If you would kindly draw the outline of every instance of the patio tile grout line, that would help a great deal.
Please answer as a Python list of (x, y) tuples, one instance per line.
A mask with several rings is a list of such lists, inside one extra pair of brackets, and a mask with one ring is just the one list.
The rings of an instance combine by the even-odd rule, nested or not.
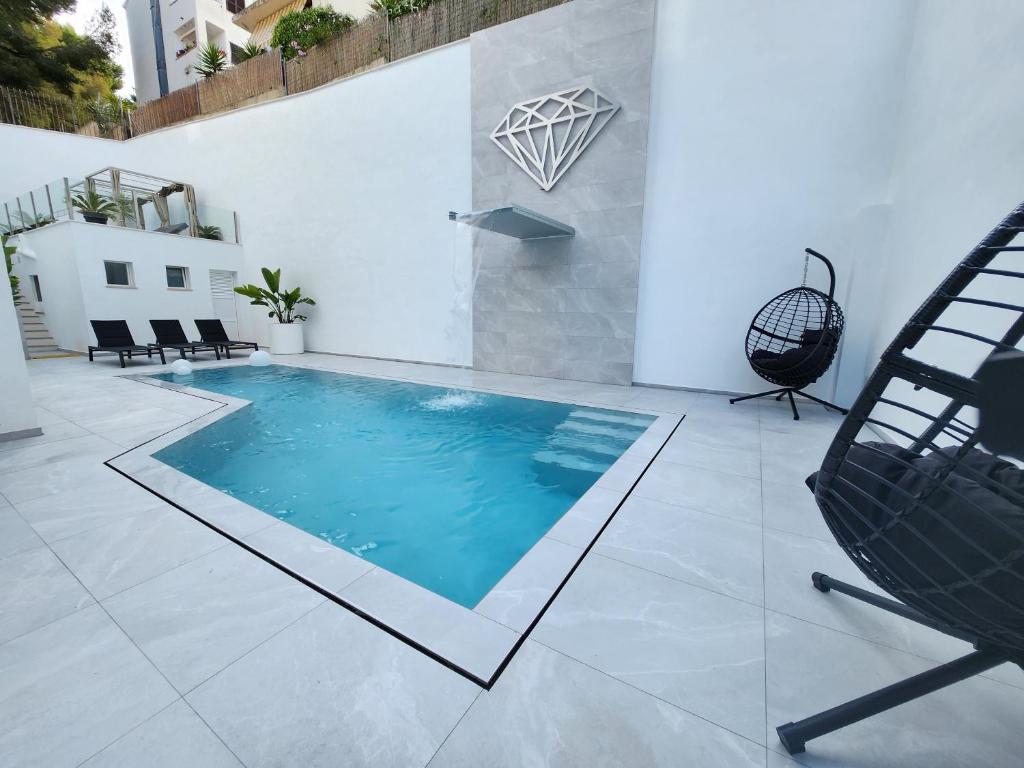
[(469, 706), (467, 706), (454, 725), (440, 742), (428, 760), (423, 764), (423, 768), (428, 768), (452, 735), (457, 729), (463, 720), (477, 702), (487, 691), (482, 689), (477, 692)]
[(219, 669), (181, 693), (182, 699), (192, 694), (199, 688), (212, 680), (232, 666), (250, 655), (268, 642), (306, 617), (329, 601), (323, 598), (315, 605), (271, 634), (257, 644), (229, 662)]
[(644, 695), (661, 702), (666, 705), (698, 719), (714, 727), (722, 730), (755, 745), (760, 748), (766, 748), (765, 744), (742, 734), (720, 723), (714, 721), (705, 716), (692, 711), (678, 704), (674, 703), (603, 670), (539, 640), (531, 640), (539, 645), (563, 657), (579, 664), (609, 679), (624, 685)]
[(79, 768), (107, 749), (148, 723), (184, 698), (179, 695), (177, 698), (166, 705), (140, 723), (103, 746), (81, 761), (75, 764), (75, 768)]
[(765, 739), (765, 748), (768, 749), (769, 733), (768, 674), (767, 626), (767, 573), (765, 549), (764, 500), (763, 434), (761, 427), (761, 414), (759, 406), (757, 415), (759, 460), (760, 473), (759, 488), (759, 503), (761, 511), (761, 543), (762, 565), (762, 601), (763, 605), (762, 614), (762, 631), (764, 666), (764, 703), (765, 719), (764, 723)]

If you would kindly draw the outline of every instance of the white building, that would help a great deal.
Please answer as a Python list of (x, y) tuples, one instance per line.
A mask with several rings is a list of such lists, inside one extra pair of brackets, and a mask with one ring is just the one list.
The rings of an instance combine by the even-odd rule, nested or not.
[(202, 47), (209, 42), (216, 44), (232, 58), (232, 46), (243, 46), (247, 41), (250, 33), (232, 22), (232, 16), (245, 7), (244, 0), (125, 0), (124, 7), (126, 11), (138, 102), (145, 103), (200, 79), (195, 69)]
[(362, 18), (370, 11), (370, 0), (251, 0), (247, 2), (240, 0), (239, 5), (244, 6), (233, 17), (234, 23), (250, 32), (252, 41), (263, 46), (269, 45), (275, 24), (282, 16), (308, 7), (321, 6), (330, 6), (340, 13), (350, 15), (357, 19)]

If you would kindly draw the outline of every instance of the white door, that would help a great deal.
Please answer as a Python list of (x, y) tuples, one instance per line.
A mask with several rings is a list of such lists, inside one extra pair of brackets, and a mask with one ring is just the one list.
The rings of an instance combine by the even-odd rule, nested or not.
[(209, 270), (212, 301), (215, 317), (221, 320), (229, 339), (237, 339), (237, 321), (234, 288), (236, 284), (237, 273), (233, 271), (215, 270)]

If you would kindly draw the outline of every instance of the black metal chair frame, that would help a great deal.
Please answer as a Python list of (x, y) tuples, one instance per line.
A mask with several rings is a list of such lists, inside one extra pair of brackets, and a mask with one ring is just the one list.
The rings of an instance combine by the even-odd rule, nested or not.
[[(90, 321), (97, 339), (97, 345), (88, 345), (88, 360), (93, 363), (95, 353), (115, 354), (119, 357), (120, 368), (126, 368), (125, 358), (131, 359), (135, 353), (144, 353), (151, 359), (155, 351), (159, 355), (161, 363), (165, 364), (166, 360), (162, 349), (155, 349), (150, 345), (145, 346), (136, 344), (131, 334), (126, 321), (94, 321)], [(111, 342), (105, 345), (104, 340)]]
[[(958, 467), (957, 462), (980, 444), (976, 428), (958, 414), (980, 405), (977, 373), (969, 378), (907, 355), (927, 333), (952, 334), (992, 348), (985, 363), (1000, 353), (1014, 352), (1024, 336), (1024, 306), (962, 295), (975, 278), (1022, 280), (1024, 271), (990, 268), (991, 262), (1002, 253), (1024, 251), (1024, 246), (1009, 245), (1024, 228), (1024, 204), (1020, 205), (979, 243), (926, 301), (888, 347), (829, 448), (814, 485), (815, 499), (834, 536), (856, 565), (872, 581), (898, 600), (886, 598), (816, 572), (812, 574), (812, 585), (822, 593), (837, 592), (973, 644), (975, 650), (955, 660), (794, 723), (777, 727), (778, 738), (790, 753), (803, 752), (808, 741), (1009, 662), (1024, 666), (1024, 632), (1017, 631), (1024, 611), (990, 589), (992, 572), (1024, 589), (1021, 571), (979, 548), (992, 561), (982, 576), (958, 570), (955, 588), (918, 569), (914, 579), (927, 582), (925, 589), (905, 575), (912, 562), (896, 563), (902, 552), (885, 547), (885, 538), (895, 527), (914, 534), (914, 519), (941, 520), (931, 506), (939, 488), (952, 495), (945, 483)], [(923, 455), (925, 448), (949, 463), (938, 476), (920, 476), (930, 486), (904, 502), (908, 506), (900, 512), (852, 485), (843, 472), (866, 469), (848, 457), (853, 445), (871, 451), (856, 440), (865, 425), (872, 425), (908, 441), (910, 451)], [(967, 304), (1018, 313), (999, 340), (953, 326), (941, 317), (948, 308)], [(917, 392), (927, 390), (947, 403), (936, 416), (888, 394), (890, 384)], [(841, 493), (859, 493), (891, 517), (885, 527), (869, 522)], [(909, 432), (891, 423), (882, 408), (920, 417), (925, 424), (920, 432)], [(999, 621), (963, 599), (965, 586), (999, 606)], [(984, 507), (960, 496), (957, 501), (979, 524), (993, 519)], [(979, 547), (970, 530), (948, 527), (967, 546)], [(1024, 552), (1024, 537), (1007, 529), (1012, 553)], [(1022, 509), (1024, 502), (1016, 491), (1002, 490)], [(872, 481), (882, 476), (868, 471)]]
[(189, 341), (179, 321), (175, 320), (149, 320), (150, 324), (153, 329), (157, 341), (149, 346), (155, 349), (176, 349), (180, 354), (181, 359), (185, 359), (187, 350), (195, 358), (197, 352), (214, 351), (217, 360), (221, 360), (219, 347), (215, 345)]
[(220, 319), (204, 320), (200, 319), (195, 321), (203, 343), (216, 346), (223, 350), (227, 358), (231, 359), (231, 350), (246, 349), (251, 348), (258, 352), (259, 348), (258, 343), (229, 339)]
[[(745, 344), (747, 356), (752, 368), (759, 376), (772, 383), (779, 384), (780, 388), (730, 399), (731, 404), (747, 400), (775, 395), (777, 402), (788, 396), (794, 420), (800, 420), (794, 394), (846, 415), (846, 409), (802, 391), (823, 375), (831, 365), (837, 351), (845, 322), (842, 311), (834, 299), (836, 278), (833, 266), (826, 257), (807, 247), (805, 253), (822, 261), (828, 269), (830, 282), (828, 295), (805, 285), (785, 292), (767, 302), (756, 314), (748, 331)], [(794, 297), (820, 301), (826, 309), (819, 330), (829, 332), (820, 334), (817, 344), (804, 356), (803, 361), (811, 360), (818, 356), (821, 363), (809, 369), (805, 363), (799, 363), (791, 369), (775, 370), (759, 365), (752, 355), (766, 338), (781, 348), (801, 346), (802, 338), (790, 335), (795, 331), (799, 334), (812, 329), (788, 327), (779, 329), (776, 325), (790, 304), (794, 304)], [(827, 344), (832, 348), (822, 350), (822, 346)]]

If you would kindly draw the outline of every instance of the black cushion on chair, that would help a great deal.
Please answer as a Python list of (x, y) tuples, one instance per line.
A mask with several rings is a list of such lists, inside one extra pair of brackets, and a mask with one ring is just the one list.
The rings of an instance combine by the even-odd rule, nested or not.
[[(933, 615), (937, 612), (970, 625), (979, 618), (1018, 634), (1024, 632), (1024, 618), (1007, 608), (1006, 602), (1024, 612), (1024, 547), (1024, 470), (981, 450), (948, 448), (922, 455), (891, 444), (870, 442), (852, 445), (822, 504), (825, 517), (839, 541), (868, 562), (876, 560), (906, 585), (892, 590), (900, 599)], [(818, 473), (806, 479), (813, 491)]]

